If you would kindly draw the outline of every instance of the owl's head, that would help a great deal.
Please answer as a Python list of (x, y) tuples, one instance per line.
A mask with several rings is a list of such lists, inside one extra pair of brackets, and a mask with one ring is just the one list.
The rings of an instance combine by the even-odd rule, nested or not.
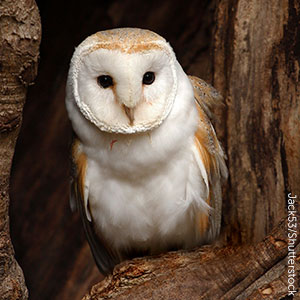
[(94, 124), (102, 131), (128, 134), (147, 131), (159, 126), (170, 113), (177, 90), (176, 59), (173, 51), (169, 44), (160, 36), (150, 31), (132, 28), (123, 28), (99, 32), (85, 39), (75, 50), (71, 63), (68, 80), (70, 95), (66, 95), (74, 101), (85, 118)]

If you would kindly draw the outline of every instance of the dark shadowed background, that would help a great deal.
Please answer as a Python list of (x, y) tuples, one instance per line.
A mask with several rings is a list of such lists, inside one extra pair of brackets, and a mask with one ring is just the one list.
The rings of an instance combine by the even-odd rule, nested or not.
[(118, 27), (138, 27), (152, 30), (165, 37), (172, 45), (179, 61), (187, 73), (198, 76), (210, 82), (211, 76), (211, 68), (210, 49), (213, 29), (214, 1), (140, 1), (136, 0), (112, 1), (75, 1), (41, 0), (37, 1), (40, 11), (42, 23), (42, 39), (39, 70), (35, 85), (29, 89), (22, 127), (16, 149), (12, 171), (10, 216), (11, 220), (11, 232), (17, 259), (23, 269), (31, 300), (64, 299), (80, 299), (92, 284), (100, 280), (101, 276), (94, 263), (82, 230), (78, 215), (70, 212), (68, 199), (69, 167), (69, 150), (71, 131), (64, 104), (66, 78), (70, 60), (75, 47), (87, 36), (98, 31)]

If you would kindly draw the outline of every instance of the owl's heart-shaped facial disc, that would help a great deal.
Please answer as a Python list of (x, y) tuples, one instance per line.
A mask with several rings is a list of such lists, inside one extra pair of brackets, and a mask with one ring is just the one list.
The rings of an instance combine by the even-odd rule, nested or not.
[(89, 37), (80, 44), (73, 55), (69, 76), (72, 92), (76, 103), (84, 117), (94, 124), (102, 131), (128, 134), (148, 131), (158, 126), (166, 119), (172, 108), (177, 89), (176, 60), (173, 50), (167, 42), (161, 37), (152, 32), (145, 30), (122, 30), (116, 29), (95, 34)]

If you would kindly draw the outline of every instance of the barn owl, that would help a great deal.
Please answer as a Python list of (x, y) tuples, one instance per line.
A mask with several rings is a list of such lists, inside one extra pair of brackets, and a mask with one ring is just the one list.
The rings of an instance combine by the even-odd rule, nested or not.
[(227, 171), (223, 152), (209, 118), (209, 108), (220, 101), (220, 96), (214, 88), (197, 77), (187, 76), (178, 62), (171, 47), (165, 39), (152, 31), (133, 28), (123, 28), (99, 32), (85, 39), (76, 49), (71, 60), (66, 89), (66, 108), (73, 127), (74, 135), (72, 154), (73, 167), (71, 189), (71, 207), (77, 207), (80, 212), (85, 232), (97, 265), (102, 273), (112, 272), (114, 265), (127, 258), (149, 254), (155, 254), (173, 249), (189, 249), (201, 244), (210, 242), (217, 237), (220, 230), (221, 216), (221, 180), (227, 176)]

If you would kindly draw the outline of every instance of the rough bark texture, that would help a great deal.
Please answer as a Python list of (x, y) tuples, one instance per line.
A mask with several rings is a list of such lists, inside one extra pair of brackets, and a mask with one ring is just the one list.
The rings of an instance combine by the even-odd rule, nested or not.
[[(162, 299), (166, 300), (181, 299), (235, 299), (239, 300), (246, 299), (280, 299), (287, 295), (286, 285), (287, 281), (286, 262), (287, 248), (286, 223), (284, 220), (273, 233), (257, 245), (249, 245), (222, 248), (207, 246), (192, 252), (174, 252), (155, 258), (142, 258), (120, 264), (114, 271), (114, 273), (92, 288), (91, 293), (83, 298), (83, 300), (117, 299)], [(298, 259), (300, 259), (300, 249), (298, 245)], [(299, 271), (300, 264), (297, 265)]]
[(36, 75), (37, 70), (39, 47), (41, 32), (39, 14), (38, 9), (34, 1), (14, 1), (4, 0), (0, 2), (0, 299), (27, 299), (28, 293), (26, 288), (22, 271), (14, 257), (14, 251), (11, 242), (9, 232), (9, 219), (8, 215), (9, 199), (9, 183), (11, 164), (17, 137), (22, 118), (22, 111), (26, 96), (27, 86), (32, 83)]
[[(214, 9), (215, 1), (141, 1), (137, 0), (109, 1), (92, 0), (75, 2), (72, 6), (66, 1), (53, 0), (47, 1), (37, 1), (41, 11), (44, 33), (41, 50), (41, 63), (37, 83), (29, 92), (29, 102), (25, 108), (24, 123), (18, 143), (14, 163), (12, 191), (13, 199), (11, 213), (13, 238), (17, 256), (23, 269), (32, 300), (63, 299), (81, 299), (91, 285), (101, 279), (90, 253), (77, 215), (71, 215), (68, 203), (68, 140), (71, 130), (64, 107), (64, 85), (69, 62), (75, 46), (91, 33), (109, 28), (127, 26), (147, 28), (164, 36), (174, 48), (178, 59), (186, 71), (213, 83), (223, 93), (226, 103), (223, 110), (217, 111), (216, 129), (228, 154), (230, 177), (225, 194), (223, 217), (223, 240), (231, 245), (224, 248), (208, 247), (188, 253), (172, 253), (155, 258), (138, 259), (121, 265), (115, 271), (114, 275), (94, 287), (87, 299), (101, 299), (105, 297), (136, 299), (200, 299), (244, 299), (281, 299), (286, 295), (286, 231), (282, 222), (272, 235), (256, 245), (240, 245), (240, 243), (259, 242), (287, 215), (286, 208), (287, 192), (300, 195), (299, 90), (298, 86), (300, 48), (299, 43), (299, 2), (290, 0), (251, 1), (241, 0), (220, 0)], [(216, 27), (213, 35), (214, 20), (213, 14), (215, 10)], [(212, 56), (208, 54), (213, 41)]]
[(260, 241), (286, 214), (287, 193), (300, 194), (300, 130), (300, 105), (299, 76), (300, 42), (300, 12), (299, 1), (288, 0), (254, 1), (243, 0), (235, 1), (220, 0), (217, 13), (214, 54), (214, 85), (225, 96), (227, 110), (223, 116), (223, 127), (219, 126), (217, 132), (222, 133), (228, 156), (228, 163), (230, 175), (227, 201), (224, 208), (224, 221), (227, 228), (228, 238), (236, 242)]

